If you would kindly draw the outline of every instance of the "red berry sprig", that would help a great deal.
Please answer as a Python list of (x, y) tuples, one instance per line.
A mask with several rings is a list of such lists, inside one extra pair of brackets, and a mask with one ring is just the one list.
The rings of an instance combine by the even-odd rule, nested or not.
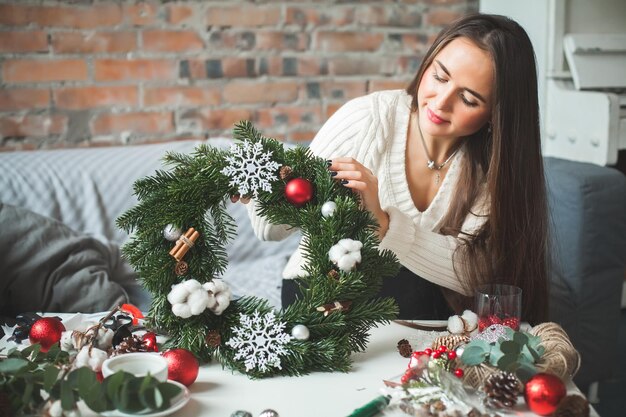
[(454, 375), (459, 378), (463, 378), (463, 370), (460, 368), (452, 369), (453, 362), (458, 356), (456, 352), (452, 350), (448, 350), (447, 346), (442, 345), (433, 350), (428, 348), (423, 351), (416, 351), (411, 354), (407, 370), (401, 378), (401, 382), (404, 383), (416, 378), (415, 369), (421, 368), (432, 359), (433, 360), (438, 360), (443, 368), (448, 371), (452, 371)]

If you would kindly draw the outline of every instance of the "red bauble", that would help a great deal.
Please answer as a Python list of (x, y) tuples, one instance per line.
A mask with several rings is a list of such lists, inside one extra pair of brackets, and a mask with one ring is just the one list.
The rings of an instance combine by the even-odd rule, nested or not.
[(559, 402), (566, 396), (566, 389), (564, 384), (559, 377), (551, 374), (543, 373), (539, 373), (534, 375), (531, 379), (526, 382), (524, 396), (527, 404), (530, 410), (537, 414), (544, 416), (552, 414), (557, 409)]
[(194, 354), (186, 349), (180, 348), (175, 348), (162, 353), (162, 356), (168, 361), (168, 379), (176, 381), (188, 386), (190, 386), (197, 378), (199, 370), (199, 363)]
[(45, 317), (47, 318), (42, 318), (36, 321), (32, 326), (29, 333), (29, 339), (32, 344), (39, 343), (41, 346), (41, 352), (47, 352), (51, 346), (60, 341), (62, 334), (66, 329), (59, 319), (51, 317)]
[(287, 200), (292, 204), (296, 206), (302, 206), (311, 200), (313, 197), (314, 190), (313, 185), (310, 181), (302, 178), (296, 178), (291, 180), (286, 184), (285, 189), (285, 196)]
[(158, 352), (158, 347), (156, 338), (156, 334), (153, 332), (146, 332), (142, 337), (142, 344), (146, 347), (148, 351), (153, 352)]

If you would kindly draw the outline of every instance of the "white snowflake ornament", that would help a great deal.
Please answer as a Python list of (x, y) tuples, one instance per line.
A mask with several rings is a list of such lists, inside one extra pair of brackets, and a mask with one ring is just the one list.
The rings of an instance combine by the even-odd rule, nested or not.
[(330, 249), (328, 253), (329, 259), (340, 269), (345, 272), (349, 272), (355, 267), (357, 263), (361, 262), (361, 254), (360, 250), (363, 246), (362, 242), (350, 239), (342, 239)]
[(279, 179), (275, 174), (281, 165), (271, 159), (272, 155), (272, 151), (264, 151), (262, 143), (258, 142), (252, 143), (246, 140), (241, 144), (232, 145), (230, 151), (231, 155), (225, 157), (229, 164), (220, 172), (230, 178), (229, 186), (238, 186), (238, 191), (241, 196), (252, 195), (256, 198), (259, 190), (267, 191), (271, 191), (271, 182)]
[(251, 316), (240, 314), (240, 320), (241, 326), (233, 328), (234, 336), (226, 342), (226, 345), (238, 350), (234, 358), (236, 360), (245, 359), (246, 372), (255, 369), (263, 373), (269, 371), (271, 367), (282, 369), (281, 366), (280, 356), (287, 353), (285, 346), (288, 342), (292, 340), (292, 336), (285, 332), (286, 323), (282, 322), (276, 320), (276, 316), (273, 312), (269, 312), (262, 316), (257, 311)]

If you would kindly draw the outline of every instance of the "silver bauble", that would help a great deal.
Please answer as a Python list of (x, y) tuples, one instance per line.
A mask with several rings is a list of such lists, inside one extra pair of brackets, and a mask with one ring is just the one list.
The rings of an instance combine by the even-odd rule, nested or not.
[(259, 414), (259, 417), (279, 417), (279, 414), (274, 410), (270, 409), (266, 409)]
[(164, 228), (163, 233), (163, 235), (165, 239), (172, 242), (178, 240), (182, 234), (182, 230), (178, 228), (171, 224), (169, 224)]
[(253, 417), (251, 413), (247, 411), (242, 410), (238, 410), (234, 412), (233, 412), (230, 417)]
[(310, 331), (309, 330), (305, 325), (299, 324), (294, 326), (291, 332), (291, 334), (295, 339), (300, 340), (308, 340), (310, 335)]
[(328, 201), (323, 204), (321, 210), (323, 217), (329, 217), (333, 215), (337, 207), (336, 203), (332, 201)]

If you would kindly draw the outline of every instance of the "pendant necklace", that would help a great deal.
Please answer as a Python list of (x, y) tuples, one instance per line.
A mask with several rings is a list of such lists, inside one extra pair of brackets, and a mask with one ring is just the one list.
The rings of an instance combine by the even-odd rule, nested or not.
[(448, 164), (448, 163), (453, 157), (457, 152), (461, 146), (458, 146), (443, 163), (437, 164), (431, 157), (424, 139), (419, 122), (419, 114), (416, 114), (417, 125), (423, 147), (428, 160), (427, 164), (427, 168), (431, 170), (435, 171), (436, 176), (435, 177), (435, 184), (439, 186), (440, 180), (440, 170)]

